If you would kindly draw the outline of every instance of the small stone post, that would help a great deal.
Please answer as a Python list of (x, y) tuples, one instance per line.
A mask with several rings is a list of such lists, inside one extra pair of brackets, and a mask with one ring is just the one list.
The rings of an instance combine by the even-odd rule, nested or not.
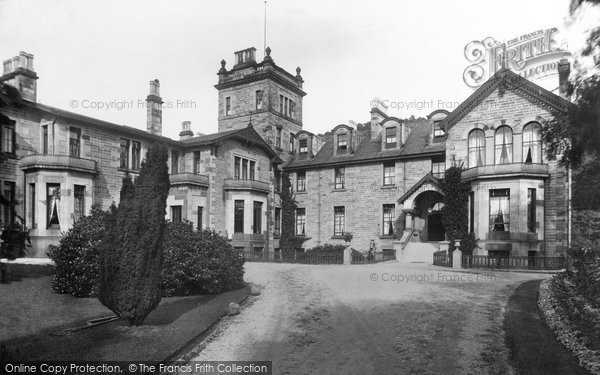
[(343, 264), (346, 265), (351, 265), (352, 261), (352, 255), (350, 246), (349, 245), (344, 249)]
[(458, 268), (458, 269), (462, 268), (462, 252), (460, 249), (460, 240), (456, 240), (455, 243), (455, 249), (452, 255), (453, 259), (452, 266), (453, 264), (453, 268)]

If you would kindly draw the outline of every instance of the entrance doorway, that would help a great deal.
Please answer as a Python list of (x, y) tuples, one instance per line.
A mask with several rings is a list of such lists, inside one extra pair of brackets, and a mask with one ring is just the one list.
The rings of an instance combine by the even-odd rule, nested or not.
[(421, 232), (420, 238), (422, 242), (439, 241), (443, 241), (445, 238), (445, 231), (442, 220), (443, 195), (441, 193), (434, 191), (424, 191), (415, 198), (413, 222), (415, 229)]

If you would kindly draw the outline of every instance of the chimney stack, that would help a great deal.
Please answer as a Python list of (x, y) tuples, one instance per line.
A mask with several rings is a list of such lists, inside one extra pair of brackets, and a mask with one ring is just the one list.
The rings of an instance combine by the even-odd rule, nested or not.
[(183, 121), (182, 124), (182, 130), (179, 134), (180, 140), (184, 140), (187, 139), (192, 138), (194, 134), (193, 133), (191, 129), (191, 122), (189, 121)]
[(561, 59), (558, 64), (559, 82), (559, 95), (563, 98), (569, 100), (571, 96), (572, 92), (572, 86), (569, 81), (570, 69), (570, 62), (566, 59)]
[(387, 117), (387, 113), (388, 107), (384, 102), (377, 98), (374, 98), (371, 102), (372, 108), (370, 112), (371, 114), (371, 140), (374, 140), (378, 138), (382, 131), (381, 122)]
[(149, 94), (146, 99), (147, 105), (147, 131), (152, 134), (158, 135), (162, 135), (162, 106), (163, 102), (160, 96), (160, 84), (158, 79), (154, 79), (156, 80), (150, 81), (150, 90)]
[(38, 77), (33, 68), (33, 55), (22, 51), (16, 56), (11, 59), (4, 61), (3, 66), (3, 74), (0, 78), (0, 82), (4, 82), (16, 88), (24, 99), (31, 101), (36, 102), (37, 98), (37, 81)]

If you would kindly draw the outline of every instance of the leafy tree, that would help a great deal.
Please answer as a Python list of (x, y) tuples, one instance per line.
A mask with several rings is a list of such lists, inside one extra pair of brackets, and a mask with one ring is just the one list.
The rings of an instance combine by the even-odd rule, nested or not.
[(454, 241), (462, 239), (467, 232), (468, 210), (468, 195), (469, 189), (467, 184), (461, 180), (461, 168), (457, 166), (451, 166), (445, 173), (445, 177), (442, 183), (442, 189), (444, 193), (444, 206), (442, 209), (442, 219), (448, 239), (451, 241), (450, 250), (454, 251)]
[(145, 161), (142, 164), (140, 175), (133, 186), (129, 177), (124, 179), (119, 207), (110, 232), (112, 239), (101, 254), (99, 296), (100, 301), (118, 316), (125, 319), (132, 325), (139, 325), (160, 302), (161, 292), (162, 247), (166, 201), (169, 190), (169, 180), (167, 164), (168, 154), (166, 146), (156, 143), (149, 148)]
[[(543, 126), (543, 139), (546, 150), (546, 154), (549, 159), (558, 159), (561, 165), (573, 167), (573, 208), (578, 209), (589, 208), (600, 209), (600, 195), (595, 188), (590, 190), (589, 186), (596, 186), (600, 179), (600, 78), (597, 73), (600, 68), (600, 26), (596, 26), (587, 37), (586, 44), (581, 53), (575, 60), (576, 73), (570, 84), (574, 105), (564, 113), (557, 111), (553, 113), (553, 119)], [(584, 10), (583, 6), (587, 4), (598, 6), (599, 0), (571, 0), (570, 15), (574, 16)], [(581, 62), (585, 59), (593, 59), (595, 74), (588, 69)]]
[(280, 196), (282, 215), (281, 235), (279, 243), (283, 257), (288, 257), (295, 253), (296, 249), (300, 247), (305, 240), (296, 236), (295, 225), (295, 215), (297, 204), (293, 195), (293, 189), (290, 180), (289, 172), (283, 170), (282, 177), (282, 187)]

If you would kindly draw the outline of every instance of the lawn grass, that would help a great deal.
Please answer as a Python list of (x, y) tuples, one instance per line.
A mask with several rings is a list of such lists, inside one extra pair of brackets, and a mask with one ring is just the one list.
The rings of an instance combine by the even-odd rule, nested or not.
[(163, 298), (159, 306), (148, 316), (143, 325), (132, 327), (120, 320), (66, 334), (64, 330), (85, 325), (87, 320), (112, 315), (110, 311), (93, 298), (77, 298), (53, 293), (50, 288), (50, 277), (41, 273), (34, 277), (20, 276), (8, 284), (0, 284), (0, 297), (3, 301), (0, 316), (0, 361), (46, 361), (50, 360), (81, 361), (162, 361), (172, 356), (191, 341), (200, 335), (222, 316), (230, 302), (241, 302), (250, 294), (247, 287), (219, 295)]

